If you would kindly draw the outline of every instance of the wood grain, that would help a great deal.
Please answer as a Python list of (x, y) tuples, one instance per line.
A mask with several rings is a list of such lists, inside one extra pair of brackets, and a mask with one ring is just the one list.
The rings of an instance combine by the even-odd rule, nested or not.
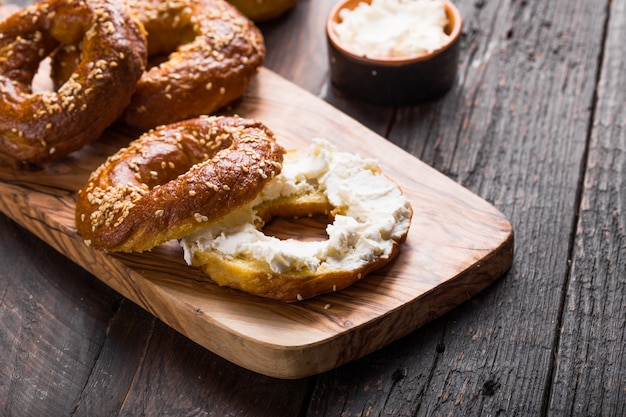
[[(0, 213), (0, 406), (0, 415), (94, 415), (331, 416), (533, 415), (540, 416), (626, 416), (624, 361), (626, 357), (625, 298), (624, 133), (624, 0), (592, 2), (557, 0), (551, 2), (458, 0), (465, 21), (458, 85), (439, 101), (401, 109), (363, 105), (330, 89), (324, 51), (323, 18), (336, 0), (303, 0), (283, 19), (263, 25), (268, 43), (267, 67), (312, 92), (496, 206), (514, 225), (516, 253), (511, 271), (479, 295), (405, 337), (365, 357), (318, 376), (293, 380), (279, 380), (242, 369), (201, 347), (112, 290)], [(4, 0), (23, 5), (29, 0)]]
[(571, 278), (566, 290), (561, 331), (558, 342), (558, 356), (555, 361), (554, 382), (550, 391), (549, 412), (555, 415), (596, 415), (617, 416), (626, 415), (626, 332), (624, 326), (626, 319), (626, 79), (623, 75), (626, 65), (623, 42), (626, 37), (626, 1), (615, 1), (608, 25), (606, 43), (597, 92), (596, 116), (592, 124), (589, 147), (571, 264)]
[[(52, 415), (70, 415), (82, 388), (93, 373), (92, 366), (98, 359), (101, 346), (107, 338), (107, 327), (113, 307), (121, 297), (64, 256), (53, 250), (43, 241), (22, 229), (19, 225), (0, 214), (0, 237), (5, 249), (0, 250), (0, 365), (0, 414), (37, 416)], [(44, 268), (39, 262), (47, 263)]]
[(163, 245), (149, 253), (111, 256), (88, 248), (76, 234), (73, 221), (75, 194), (90, 174), (106, 157), (138, 134), (120, 126), (113, 127), (96, 143), (53, 165), (25, 171), (5, 162), (0, 169), (0, 210), (116, 290), (197, 343), (233, 362), (262, 374), (283, 378), (297, 378), (325, 371), (365, 355), (393, 341), (472, 297), (506, 272), (512, 263), (513, 232), (508, 220), (491, 205), (325, 103), (264, 68), (247, 95), (231, 112), (265, 121), (274, 130), (286, 148), (303, 149), (313, 137), (324, 137), (342, 149), (378, 158), (383, 169), (397, 181), (411, 200), (415, 213), (409, 236), (397, 260), (347, 290), (295, 304), (273, 302), (216, 286), (201, 272), (184, 264), (179, 246), (174, 242)]
[[(572, 239), (575, 234), (580, 189), (586, 174), (586, 148), (594, 112), (595, 79), (603, 49), (623, 57), (623, 47), (603, 47), (603, 28), (610, 12), (612, 21), (623, 21), (624, 15), (612, 10), (609, 2), (591, 4), (564, 0), (551, 2), (495, 1), (458, 2), (465, 24), (458, 85), (438, 102), (398, 110), (387, 138), (494, 204), (507, 215), (516, 230), (516, 258), (508, 275), (487, 291), (447, 315), (435, 325), (413, 333), (393, 350), (379, 351), (356, 364), (322, 376), (314, 396), (325, 401), (311, 412), (311, 416), (332, 415), (358, 416), (365, 409), (372, 415), (622, 415), (609, 408), (623, 398), (624, 377), (621, 383), (612, 378), (622, 369), (616, 357), (624, 357), (623, 330), (619, 334), (609, 318), (611, 314), (624, 316), (624, 303), (619, 310), (619, 290), (624, 274), (614, 268), (605, 275), (595, 272), (594, 287), (586, 278), (596, 263), (595, 253), (586, 253), (586, 264), (571, 276)], [(563, 310), (563, 302), (570, 280), (578, 281), (578, 295), (586, 305), (597, 304), (601, 295), (610, 295), (615, 311), (605, 310), (598, 325), (594, 314), (584, 318), (588, 321), (578, 329), (578, 311)], [(587, 249), (601, 238), (616, 267), (623, 255), (606, 233), (588, 223)], [(614, 62), (607, 72), (615, 77), (605, 80), (607, 91), (624, 92), (617, 82), (625, 67)], [(605, 325), (612, 327), (611, 343), (594, 342), (592, 329)], [(570, 412), (575, 400), (581, 408), (587, 404), (607, 407), (598, 413)], [(568, 338), (558, 345), (562, 314), (568, 315)], [(584, 366), (590, 353), (601, 368), (593, 372)], [(568, 355), (553, 375), (553, 362), (563, 351)], [(357, 372), (366, 376), (356, 389), (349, 383)], [(613, 228), (613, 239), (623, 242), (624, 232)], [(382, 393), (373, 397), (366, 387), (381, 386)], [(346, 103), (340, 108), (352, 115), (353, 103)], [(603, 220), (602, 207), (588, 209)], [(624, 99), (613, 102), (616, 107), (624, 109)], [(622, 176), (613, 176), (614, 186)]]

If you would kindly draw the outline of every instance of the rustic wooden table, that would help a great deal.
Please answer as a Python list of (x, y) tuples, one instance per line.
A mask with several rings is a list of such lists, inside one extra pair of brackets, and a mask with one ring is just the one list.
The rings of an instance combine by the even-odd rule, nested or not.
[(464, 304), (405, 337), (361, 359), (319, 375), (293, 380), (274, 379), (240, 368), (192, 342), (98, 280), (9, 219), (0, 214), (0, 410), (7, 416), (113, 415), (284, 416), (392, 416), (473, 415), (626, 416), (626, 76), (626, 0), (537, 2), (480, 0), (456, 2), (464, 18), (458, 78), (452, 90), (436, 102), (403, 108), (383, 108), (359, 103), (335, 91), (329, 82), (324, 31), (325, 17), (336, 0), (301, 0), (297, 7), (277, 21), (260, 25), (265, 35), (268, 52), (265, 66), (323, 99), (496, 206), (514, 226), (516, 251), (512, 269), (493, 285)]

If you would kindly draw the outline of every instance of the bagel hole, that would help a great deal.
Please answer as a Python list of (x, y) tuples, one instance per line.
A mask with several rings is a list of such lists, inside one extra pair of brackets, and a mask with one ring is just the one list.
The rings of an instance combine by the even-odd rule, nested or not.
[(318, 214), (314, 214), (306, 217), (285, 217), (277, 216), (266, 222), (262, 230), (264, 234), (283, 240), (290, 239), (301, 241), (323, 241), (329, 239), (325, 228), (333, 221), (328, 215)]
[(50, 74), (51, 68), (51, 61), (50, 57), (46, 57), (40, 62), (37, 70), (34, 75), (31, 85), (31, 91), (34, 93), (51, 92), (55, 90), (53, 84), (52, 79)]
[(147, 69), (157, 67), (170, 59), (170, 55), (178, 50), (178, 48), (193, 41), (196, 35), (194, 30), (190, 23), (187, 26), (179, 27), (176, 31), (168, 30), (153, 30), (148, 32), (147, 42), (148, 44), (148, 58)]

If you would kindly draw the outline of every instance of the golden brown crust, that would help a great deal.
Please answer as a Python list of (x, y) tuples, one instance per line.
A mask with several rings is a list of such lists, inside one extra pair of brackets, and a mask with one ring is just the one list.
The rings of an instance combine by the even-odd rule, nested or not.
[(166, 241), (187, 235), (255, 198), (267, 181), (280, 172), (284, 150), (276, 141), (272, 132), (260, 122), (236, 117), (210, 117), (206, 116), (160, 127), (147, 133), (111, 157), (93, 173), (88, 182), (79, 193), (76, 209), (76, 223), (79, 234), (94, 247), (111, 251), (145, 251)]
[(249, 259), (226, 259), (217, 252), (195, 252), (192, 264), (196, 265), (220, 286), (225, 286), (259, 296), (285, 302), (295, 302), (347, 288), (364, 277), (372, 271), (379, 269), (396, 258), (399, 251), (399, 245), (404, 238), (394, 244), (390, 257), (380, 257), (358, 269), (334, 270), (325, 270), (321, 268), (314, 273), (308, 271), (280, 273), (273, 272), (267, 265), (260, 262), (255, 264)]
[(159, 65), (148, 70), (140, 80), (131, 102), (124, 115), (124, 120), (130, 125), (144, 129), (205, 114), (210, 114), (243, 96), (265, 56), (264, 40), (259, 29), (246, 17), (224, 0), (144, 0), (140, 1), (128, 0), (129, 6), (146, 28), (151, 56), (171, 52), (172, 46), (178, 46), (177, 50), (169, 55), (168, 59)]
[[(117, 119), (128, 104), (137, 81), (145, 69), (146, 53), (146, 41), (142, 31), (123, 6), (112, 0), (49, 0), (36, 3), (12, 15), (0, 24), (0, 151), (23, 162), (40, 163), (56, 160), (98, 138), (105, 128)], [(83, 50), (82, 58), (68, 80), (55, 92), (31, 93), (31, 83), (41, 61), (60, 45), (81, 43)]]
[[(205, 114), (211, 114), (243, 96), (265, 57), (265, 47), (262, 35), (254, 23), (225, 0), (124, 0), (130, 11), (142, 24), (147, 34), (149, 60), (155, 65), (146, 71), (138, 83), (130, 104), (124, 112), (123, 119), (127, 124), (146, 130), (158, 126)], [(64, 80), (79, 55), (75, 49), (57, 50), (53, 64), (53, 77), (56, 83)]]

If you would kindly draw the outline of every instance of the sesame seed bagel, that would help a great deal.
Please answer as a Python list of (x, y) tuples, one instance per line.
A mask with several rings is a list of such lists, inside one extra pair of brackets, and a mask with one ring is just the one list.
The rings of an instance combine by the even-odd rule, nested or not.
[[(54, 161), (97, 139), (105, 129), (118, 118), (129, 103), (136, 84), (145, 69), (146, 53), (146, 40), (144, 34), (123, 5), (116, 1), (104, 0), (48, 0), (33, 4), (15, 13), (0, 23), (0, 151), (22, 162), (39, 163)], [(76, 66), (57, 90), (32, 93), (32, 81), (42, 60), (62, 44), (82, 44), (83, 53)]]
[[(345, 288), (394, 259), (407, 235), (412, 217), (411, 205), (396, 183), (383, 174), (375, 161), (354, 154), (339, 152), (328, 141), (316, 140), (307, 151), (286, 153), (281, 174), (270, 181), (256, 199), (221, 219), (180, 240), (186, 261), (204, 270), (216, 283), (260, 296), (287, 302), (297, 301)], [(263, 233), (263, 224), (274, 216), (305, 216), (313, 214), (328, 214), (332, 220), (326, 230), (328, 236), (326, 240), (309, 240), (281, 239)]]
[(273, 133), (261, 122), (237, 117), (205, 116), (159, 127), (146, 133), (107, 159), (90, 177), (86, 185), (79, 191), (76, 208), (76, 225), (78, 233), (93, 247), (111, 252), (142, 252), (172, 239), (178, 239), (199, 229), (254, 199), (270, 179), (280, 173), (284, 150), (276, 141)]
[[(207, 114), (211, 114), (237, 99), (242, 97), (265, 57), (264, 37), (254, 23), (225, 0), (124, 0), (130, 11), (143, 25), (147, 34), (149, 61), (154, 65), (145, 72), (138, 83), (130, 104), (124, 112), (123, 119), (127, 124), (146, 130), (157, 126)], [(54, 79), (58, 82), (64, 80), (80, 52), (73, 47), (57, 52), (53, 65)]]

